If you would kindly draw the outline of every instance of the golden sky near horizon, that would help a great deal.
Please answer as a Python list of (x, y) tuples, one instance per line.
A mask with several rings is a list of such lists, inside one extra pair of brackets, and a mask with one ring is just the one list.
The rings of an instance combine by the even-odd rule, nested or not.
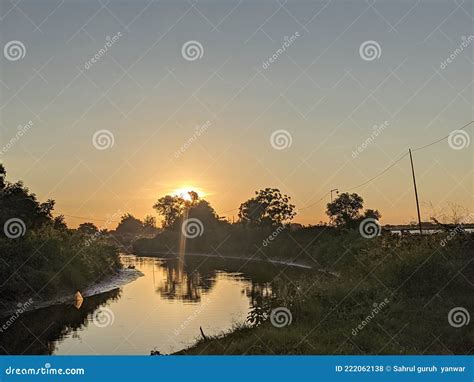
[[(449, 202), (473, 210), (473, 126), (455, 131), (473, 119), (473, 61), (472, 10), (452, 2), (421, 1), (415, 8), (405, 2), (394, 3), (338, 2), (326, 3), (294, 1), (279, 7), (277, 3), (250, 3), (227, 0), (217, 3), (199, 3), (193, 7), (188, 2), (111, 2), (108, 10), (95, 3), (66, 3), (57, 8), (53, 1), (21, 3), (25, 15), (13, 9), (0, 26), (3, 48), (15, 41), (21, 57), (5, 49), (0, 68), (1, 109), (0, 132), (0, 161), (5, 164), (10, 182), (20, 179), (42, 200), (56, 199), (56, 213), (97, 219), (96, 224), (129, 211), (138, 218), (155, 213), (151, 207), (159, 197), (191, 188), (203, 194), (220, 215), (237, 218), (237, 207), (261, 188), (274, 187), (289, 195), (299, 211), (294, 221), (308, 225), (327, 220), (325, 210), (331, 188), (358, 193), (365, 199), (365, 207), (378, 209), (382, 214), (382, 223), (407, 223), (417, 219), (409, 159), (407, 155), (386, 172), (363, 186), (350, 190), (372, 179), (408, 151), (453, 134), (435, 145), (413, 152), (423, 219), (446, 210)], [(68, 216), (67, 222), (72, 228), (85, 220)], [(20, 138), (17, 129), (31, 121)]]

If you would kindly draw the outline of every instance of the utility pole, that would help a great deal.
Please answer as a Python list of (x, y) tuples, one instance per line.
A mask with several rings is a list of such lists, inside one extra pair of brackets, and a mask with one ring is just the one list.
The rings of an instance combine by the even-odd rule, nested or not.
[(417, 211), (419, 226), (420, 235), (423, 235), (422, 228), (420, 212), (418, 196), (416, 182), (414, 167), (413, 162), (411, 149), (409, 149), (410, 159), (412, 171), (412, 175), (413, 179), (415, 196), (417, 208)]
[(337, 193), (339, 192), (337, 188), (334, 189), (330, 190), (331, 196), (331, 203), (333, 201), (332, 194), (335, 190)]

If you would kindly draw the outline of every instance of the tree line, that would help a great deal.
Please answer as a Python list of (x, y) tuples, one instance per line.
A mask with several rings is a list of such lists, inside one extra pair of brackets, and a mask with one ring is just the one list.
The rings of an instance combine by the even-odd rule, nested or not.
[[(291, 203), (291, 197), (283, 193), (278, 188), (266, 188), (255, 192), (255, 196), (242, 203), (238, 209), (238, 220), (235, 224), (251, 227), (272, 227), (290, 224), (297, 213), (295, 205)], [(153, 207), (162, 218), (162, 228), (166, 230), (176, 230), (180, 228), (184, 218), (198, 218), (205, 226), (227, 225), (231, 223), (224, 218), (219, 216), (207, 200), (201, 199), (195, 191), (190, 191), (188, 199), (177, 195), (167, 195), (158, 199)], [(371, 209), (363, 210), (364, 204), (363, 198), (355, 193), (341, 193), (335, 200), (327, 204), (326, 213), (329, 218), (329, 224), (338, 227), (355, 228), (360, 221), (367, 218), (380, 219), (382, 214), (377, 210)]]
[[(42, 203), (38, 201), (36, 196), (20, 181), (13, 183), (6, 181), (6, 170), (0, 163), (0, 221), (2, 225), (9, 219), (13, 217), (21, 219), (29, 229), (36, 229), (48, 225), (60, 230), (66, 230), (67, 226), (63, 215), (52, 217), (55, 201), (50, 199)], [(239, 205), (238, 212), (238, 221), (234, 224), (239, 224), (250, 228), (279, 226), (290, 224), (297, 212), (294, 204), (291, 203), (291, 197), (283, 193), (278, 188), (266, 188), (255, 192), (254, 196)], [(219, 215), (207, 200), (201, 198), (196, 191), (189, 191), (187, 197), (180, 195), (165, 195), (157, 200), (153, 208), (162, 219), (161, 228), (165, 230), (179, 230), (185, 217), (199, 219), (207, 228), (230, 225), (231, 223)], [(338, 227), (355, 228), (363, 218), (380, 219), (381, 215), (378, 210), (368, 209), (363, 211), (364, 202), (362, 197), (355, 193), (341, 193), (335, 200), (327, 204), (326, 213), (329, 218), (329, 224)], [(149, 214), (142, 221), (129, 213), (123, 214), (114, 232), (120, 234), (154, 234), (158, 232), (157, 219)], [(78, 231), (85, 234), (92, 235), (98, 233), (105, 234), (109, 232), (107, 228), (102, 228), (91, 222), (84, 222), (79, 225)]]

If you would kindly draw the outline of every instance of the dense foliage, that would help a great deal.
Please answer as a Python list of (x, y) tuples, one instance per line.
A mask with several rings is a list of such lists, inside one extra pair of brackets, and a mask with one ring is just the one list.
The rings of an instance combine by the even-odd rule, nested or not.
[(359, 195), (355, 193), (350, 194), (346, 192), (341, 194), (333, 201), (327, 204), (327, 208), (326, 213), (329, 217), (332, 224), (339, 227), (353, 228), (358, 226), (362, 219), (370, 218), (376, 220), (380, 219), (381, 215), (378, 210), (368, 209), (362, 215), (361, 211), (363, 207), (363, 198)]
[(253, 226), (275, 226), (287, 223), (292, 220), (295, 215), (295, 206), (290, 203), (290, 196), (281, 193), (280, 190), (273, 188), (266, 188), (255, 192), (256, 196), (241, 204), (239, 208), (239, 218), (241, 223)]
[(36, 301), (61, 292), (73, 292), (117, 271), (120, 266), (119, 257), (114, 247), (106, 243), (100, 235), (90, 236), (98, 230), (91, 224), (83, 224), (80, 230), (69, 230), (61, 216), (53, 218), (52, 213), (54, 206), (53, 199), (42, 204), (21, 182), (11, 183), (5, 180), (6, 172), (4, 166), (0, 166), (0, 301), (17, 301), (28, 295)]
[(49, 226), (41, 229), (27, 232), (22, 239), (0, 239), (0, 279), (4, 283), (0, 288), (0, 300), (12, 300), (24, 296), (31, 295), (34, 300), (52, 295), (58, 292), (71, 292), (86, 287), (108, 275), (113, 274), (120, 266), (119, 258), (114, 247), (107, 244), (100, 240), (89, 243), (83, 234), (73, 231), (59, 231)]

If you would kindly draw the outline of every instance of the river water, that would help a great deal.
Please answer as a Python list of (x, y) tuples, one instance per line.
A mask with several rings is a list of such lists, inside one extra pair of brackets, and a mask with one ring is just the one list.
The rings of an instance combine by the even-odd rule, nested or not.
[(149, 354), (152, 349), (164, 354), (172, 353), (192, 345), (202, 336), (201, 331), (207, 336), (228, 332), (235, 325), (244, 323), (251, 307), (259, 297), (271, 294), (270, 282), (279, 271), (279, 266), (262, 263), (224, 260), (201, 257), (187, 260), (183, 267), (176, 259), (169, 260), (147, 257), (123, 256), (122, 261), (125, 266), (134, 266), (145, 275), (115, 290), (85, 298), (79, 309), (71, 303), (52, 306), (21, 314), (0, 336), (0, 353), (5, 354), (111, 355), (126, 354)]

